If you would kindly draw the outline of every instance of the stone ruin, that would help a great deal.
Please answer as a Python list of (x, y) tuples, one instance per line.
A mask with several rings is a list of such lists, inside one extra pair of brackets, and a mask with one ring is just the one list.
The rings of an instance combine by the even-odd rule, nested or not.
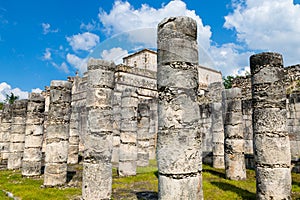
[(44, 175), (44, 186), (53, 187), (67, 184), (67, 165), (83, 163), (82, 199), (109, 199), (111, 195), (112, 167), (117, 167), (119, 176), (127, 176), (136, 175), (136, 166), (147, 166), (150, 159), (157, 159), (159, 179), (159, 199), (203, 199), (202, 184), (202, 162), (217, 168), (225, 168), (226, 178), (237, 180), (246, 179), (245, 168), (256, 168), (257, 199), (290, 199), (291, 183), (290, 171), (299, 172), (300, 136), (300, 65), (283, 67), (281, 55), (276, 53), (261, 53), (250, 57), (251, 76), (234, 78), (232, 89), (224, 89), (221, 73), (198, 65), (197, 26), (195, 21), (186, 17), (171, 17), (163, 20), (158, 26), (158, 52), (145, 49), (124, 58), (123, 64), (117, 65), (108, 61), (90, 59), (88, 63), (88, 71), (82, 76), (69, 77), (67, 81), (52, 81), (50, 87), (46, 87), (42, 94), (31, 93), (28, 100), (18, 100), (12, 105), (6, 104), (0, 114), (0, 165), (2, 169), (22, 169), (22, 175), (28, 177)]

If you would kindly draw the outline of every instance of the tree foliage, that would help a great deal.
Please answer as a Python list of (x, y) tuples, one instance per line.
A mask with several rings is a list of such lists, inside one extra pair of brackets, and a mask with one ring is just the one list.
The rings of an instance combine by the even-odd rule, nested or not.
[(223, 82), (225, 89), (233, 88), (232, 87), (232, 82), (235, 77), (230, 75), (229, 76), (225, 76), (227, 77), (223, 76)]
[(0, 102), (0, 110), (3, 110), (4, 103), (2, 102)]
[(9, 94), (11, 95), (6, 94), (6, 98), (5, 102), (9, 104), (13, 104), (15, 101), (16, 100), (20, 99), (19, 98), (19, 96), (14, 95), (14, 93)]

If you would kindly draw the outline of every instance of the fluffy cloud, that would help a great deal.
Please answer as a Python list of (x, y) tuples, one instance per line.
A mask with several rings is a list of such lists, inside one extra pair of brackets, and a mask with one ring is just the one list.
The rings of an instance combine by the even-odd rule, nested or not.
[(66, 57), (69, 64), (70, 64), (80, 72), (80, 74), (83, 74), (86, 70), (87, 72), (87, 58), (81, 58), (73, 54), (68, 53)]
[(59, 31), (58, 29), (51, 29), (51, 25), (48, 23), (43, 23), (41, 24), (43, 29), (43, 34), (45, 34), (45, 35), (49, 33), (55, 33)]
[(39, 88), (35, 88), (30, 91), (33, 93), (42, 93), (44, 91)]
[(50, 62), (52, 66), (53, 66), (59, 70), (65, 72), (63, 73), (69, 74), (70, 72), (66, 63), (64, 62), (63, 61), (60, 65), (55, 63), (56, 62)]
[(98, 26), (96, 22), (97, 21), (92, 20), (92, 21), (86, 24), (82, 22), (80, 26), (80, 29), (88, 31), (92, 31), (98, 28)]
[(15, 96), (19, 96), (19, 99), (27, 99), (28, 97), (28, 92), (24, 91), (20, 90), (22, 89), (17, 88), (13, 88), (8, 84), (6, 82), (2, 82), (1, 84), (0, 82), (0, 102), (2, 102), (6, 99), (6, 95), (10, 95), (12, 92)]
[(95, 47), (99, 42), (99, 40), (100, 40), (98, 35), (89, 32), (85, 32), (85, 33), (74, 35), (70, 37), (67, 37), (67, 40), (74, 51), (81, 50), (88, 51)]
[[(135, 10), (128, 2), (116, 1), (111, 11), (108, 13), (101, 11), (98, 16), (105, 29), (108, 34), (116, 34), (124, 32), (131, 32), (138, 29), (145, 30), (152, 28), (155, 32), (151, 33), (152, 37), (156, 35), (156, 29), (157, 25), (160, 21), (166, 17), (175, 16), (179, 16), (179, 15), (192, 17), (197, 21), (198, 25), (198, 39), (199, 44), (204, 48), (208, 48), (210, 45), (210, 39), (211, 35), (210, 26), (204, 26), (200, 17), (196, 14), (194, 10), (188, 10), (185, 3), (180, 0), (173, 0), (166, 5), (159, 9), (155, 9), (144, 4), (139, 9)], [(136, 40), (143, 41), (147, 44), (147, 37), (141, 37), (145, 34), (135, 34), (134, 37), (138, 36), (143, 38), (136, 38)], [(154, 39), (150, 37), (151, 41)], [(148, 31), (143, 31), (146, 33)]]
[(52, 59), (51, 56), (50, 48), (46, 48), (44, 53), (43, 56), (43, 60), (51, 60)]
[(128, 55), (128, 51), (127, 50), (123, 50), (123, 49), (119, 47), (117, 48), (113, 48), (109, 50), (104, 50), (101, 54), (102, 59), (110, 61), (114, 61), (116, 63), (114, 64), (119, 64), (123, 62), (122, 58)]
[(237, 33), (238, 40), (245, 43), (251, 50), (268, 51), (275, 51), (283, 54), (287, 65), (294, 64), (299, 62), (300, 48), (300, 5), (295, 5), (292, 0), (239, 0), (234, 3), (235, 8), (233, 12), (225, 17), (226, 23), (223, 25), (227, 28), (235, 30)]

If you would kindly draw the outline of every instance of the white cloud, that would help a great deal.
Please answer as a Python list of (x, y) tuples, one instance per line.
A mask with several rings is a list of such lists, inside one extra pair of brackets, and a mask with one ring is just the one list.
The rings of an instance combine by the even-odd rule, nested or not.
[[(227, 43), (219, 47), (213, 46), (209, 49), (211, 57), (212, 57), (213, 63), (217, 69), (221, 71), (224, 76), (232, 74), (237, 75), (242, 75), (241, 73), (237, 73), (242, 69), (244, 69), (244, 68), (249, 66), (248, 62), (249, 58), (254, 52), (250, 51), (240, 52), (243, 48), (239, 46), (232, 43)], [(206, 66), (210, 66), (210, 63), (206, 65)]]
[(51, 60), (52, 59), (51, 56), (50, 48), (46, 48), (44, 53), (43, 56), (43, 60)]
[(80, 26), (80, 29), (88, 31), (92, 31), (97, 29), (97, 24), (93, 19), (92, 21), (86, 24), (82, 22)]
[(42, 93), (43, 91), (43, 90), (39, 88), (35, 88), (30, 91), (33, 93)]
[(86, 71), (87, 71), (87, 58), (80, 58), (77, 56), (73, 54), (68, 53), (66, 58), (67, 58), (68, 63), (72, 65), (75, 68), (82, 74)]
[(300, 5), (295, 5), (292, 0), (240, 0), (235, 2), (235, 8), (233, 12), (225, 17), (226, 23), (223, 25), (227, 28), (235, 30), (237, 33), (238, 40), (245, 43), (251, 50), (268, 51), (274, 51), (283, 54), (287, 65), (294, 64), (299, 62), (300, 48)]
[[(156, 35), (157, 24), (165, 18), (172, 16), (187, 16), (191, 17), (197, 21), (198, 25), (198, 40), (199, 44), (204, 48), (208, 48), (210, 45), (210, 39), (211, 35), (210, 26), (204, 26), (200, 17), (196, 14), (194, 10), (188, 10), (185, 3), (180, 0), (174, 0), (165, 5), (161, 7), (163, 8), (155, 9), (145, 4), (143, 4), (140, 9), (135, 10), (128, 2), (116, 1), (112, 9), (109, 13), (102, 11), (98, 14), (98, 16), (105, 29), (108, 34), (116, 34), (124, 32), (128, 32), (139, 29), (145, 29), (150, 28), (154, 29), (154, 33), (155, 34), (151, 33), (152, 37)], [(134, 37), (138, 36), (143, 38), (136, 38), (137, 41), (143, 41), (147, 44), (147, 37), (142, 37), (146, 34), (135, 34)], [(150, 37), (151, 41), (154, 39)], [(144, 32), (147, 33), (147, 31)]]
[(43, 34), (47, 35), (45, 34), (51, 33), (55, 33), (59, 31), (58, 29), (51, 29), (51, 25), (48, 23), (42, 23), (43, 33)]
[(59, 65), (54, 62), (50, 62), (52, 63), (50, 64), (59, 70), (62, 71), (67, 74), (71, 73), (70, 72), (66, 63), (64, 62), (63, 62)]
[(126, 50), (121, 49), (123, 48), (118, 47), (117, 48), (113, 48), (109, 50), (104, 50), (101, 54), (102, 59), (115, 62), (115, 64), (119, 64), (123, 62), (122, 58), (128, 55), (128, 51)]
[(75, 35), (66, 38), (70, 45), (74, 51), (81, 50), (88, 51), (95, 47), (99, 42), (99, 36), (95, 34), (89, 32), (85, 32), (85, 33)]
[(27, 99), (28, 97), (28, 92), (24, 91), (20, 90), (22, 89), (17, 88), (13, 88), (8, 84), (6, 82), (2, 82), (1, 84), (0, 82), (0, 102), (2, 102), (6, 99), (6, 95), (10, 95), (12, 92), (15, 96), (19, 96), (19, 99)]

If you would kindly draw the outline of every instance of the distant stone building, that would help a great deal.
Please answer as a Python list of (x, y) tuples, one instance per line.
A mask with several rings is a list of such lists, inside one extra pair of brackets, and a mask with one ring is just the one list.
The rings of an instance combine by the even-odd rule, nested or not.
[(123, 58), (123, 64), (127, 66), (134, 67), (142, 69), (145, 69), (157, 72), (157, 53), (154, 51), (148, 49), (144, 49), (127, 56)]

